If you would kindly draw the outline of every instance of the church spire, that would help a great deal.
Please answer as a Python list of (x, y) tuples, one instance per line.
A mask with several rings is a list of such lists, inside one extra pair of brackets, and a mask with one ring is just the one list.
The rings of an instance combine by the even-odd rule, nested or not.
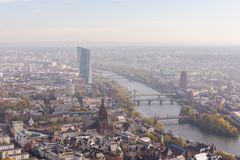
[(98, 131), (100, 134), (104, 134), (104, 130), (107, 129), (108, 125), (107, 113), (107, 109), (105, 107), (104, 103), (104, 99), (100, 100), (102, 101), (101, 105), (99, 109), (99, 113), (98, 117), (99, 115), (98, 122)]
[(164, 137), (162, 132), (160, 142), (160, 159), (164, 158), (163, 157), (164, 145)]
[(161, 136), (161, 140), (160, 143), (163, 144), (164, 144), (164, 137), (162, 132)]

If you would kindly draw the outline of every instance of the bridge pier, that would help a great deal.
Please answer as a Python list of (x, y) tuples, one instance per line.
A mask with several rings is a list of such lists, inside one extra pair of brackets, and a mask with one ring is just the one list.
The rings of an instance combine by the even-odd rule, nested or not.
[(151, 105), (151, 100), (148, 100), (148, 105)]
[(171, 100), (171, 104), (173, 104), (173, 100)]
[(161, 99), (160, 101), (160, 105), (162, 105), (163, 101)]

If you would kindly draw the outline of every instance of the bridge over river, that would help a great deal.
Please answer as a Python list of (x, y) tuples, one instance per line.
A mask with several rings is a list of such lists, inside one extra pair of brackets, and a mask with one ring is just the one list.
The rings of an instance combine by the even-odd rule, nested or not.
[[(164, 126), (165, 130), (171, 130), (177, 135), (186, 139), (189, 139), (193, 141), (203, 142), (207, 144), (211, 144), (214, 143), (217, 147), (218, 150), (223, 150), (232, 153), (239, 154), (240, 142), (240, 138), (224, 137), (209, 133), (201, 130), (189, 124), (179, 124), (177, 120), (180, 118), (179, 115), (181, 107), (176, 103), (171, 104), (164, 101), (162, 105), (157, 104), (152, 102), (150, 106), (147, 102), (140, 101), (141, 105), (136, 108), (142, 115), (142, 116), (146, 118), (153, 117), (157, 114), (160, 121), (161, 119)], [(110, 72), (106, 72), (106, 76), (113, 75), (112, 79), (117, 82), (122, 86), (126, 87), (128, 91), (132, 91), (136, 90), (142, 93), (142, 96), (140, 93), (136, 93), (135, 99), (135, 103), (137, 103), (136, 100), (140, 100), (145, 98), (145, 100), (148, 98), (153, 98), (157, 99), (159, 95), (160, 96), (171, 98), (171, 95), (167, 95), (163, 93), (160, 93), (149, 87), (141, 83), (135, 81), (129, 80), (123, 77)], [(129, 95), (134, 101), (134, 91)], [(173, 98), (177, 98), (174, 95), (171, 100), (175, 100)], [(170, 119), (169, 121), (166, 119)]]
[(155, 116), (154, 119), (159, 120), (182, 120), (190, 118), (190, 116), (164, 116), (166, 117), (162, 116)]
[(134, 103), (135, 103), (139, 106), (141, 102), (148, 102), (148, 105), (151, 105), (152, 102), (159, 102), (160, 105), (162, 105), (164, 101), (169, 101), (172, 105), (174, 101), (175, 102), (182, 102), (186, 101), (186, 99), (182, 99), (176, 98), (176, 93), (169, 93), (157, 94), (159, 93), (151, 94), (145, 94), (135, 89), (136, 90), (131, 91), (130, 94), (133, 99)]

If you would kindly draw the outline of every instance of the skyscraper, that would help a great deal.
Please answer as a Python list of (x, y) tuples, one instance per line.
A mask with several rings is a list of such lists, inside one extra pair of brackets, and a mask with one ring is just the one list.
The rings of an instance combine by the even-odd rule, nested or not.
[(91, 76), (92, 78), (91, 73), (91, 63), (90, 58), (91, 60), (90, 56), (91, 58), (90, 54), (90, 50), (85, 48), (79, 47), (77, 47), (78, 57), (78, 64), (80, 75), (80, 76), (84, 81), (88, 83), (92, 83)]
[(180, 88), (185, 89), (187, 88), (187, 72), (186, 71), (182, 71), (181, 73), (180, 80)]

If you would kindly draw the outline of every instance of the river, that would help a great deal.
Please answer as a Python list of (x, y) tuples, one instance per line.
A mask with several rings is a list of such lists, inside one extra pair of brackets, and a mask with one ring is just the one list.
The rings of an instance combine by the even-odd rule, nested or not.
[[(225, 137), (219, 136), (216, 135), (208, 132), (203, 131), (196, 127), (192, 125), (188, 124), (179, 124), (177, 120), (168, 120), (164, 121), (160, 121), (164, 124), (164, 128), (167, 132), (167, 130), (171, 130), (172, 131), (179, 136), (185, 139), (190, 139), (188, 140), (202, 142), (208, 144), (213, 144), (213, 143), (217, 146), (217, 150), (221, 150), (234, 154), (240, 154), (240, 138)], [(150, 105), (146, 104), (148, 103), (141, 102), (140, 106), (137, 106), (137, 110), (141, 113), (143, 117), (152, 117), (156, 115), (160, 116), (174, 116), (179, 115), (181, 107), (181, 106), (175, 103), (174, 104), (170, 104), (170, 102), (165, 102), (161, 105), (160, 106), (159, 102), (153, 103)], [(127, 88), (131, 91), (133, 90), (137, 90), (145, 94), (153, 94), (158, 93), (157, 91), (149, 87), (144, 84), (134, 81), (130, 81), (124, 77), (117, 75), (114, 74), (115, 79), (111, 79), (117, 82), (122, 86), (123, 86)], [(103, 75), (107, 76), (114, 73), (104, 72)], [(115, 77), (117, 76), (118, 78)]]

